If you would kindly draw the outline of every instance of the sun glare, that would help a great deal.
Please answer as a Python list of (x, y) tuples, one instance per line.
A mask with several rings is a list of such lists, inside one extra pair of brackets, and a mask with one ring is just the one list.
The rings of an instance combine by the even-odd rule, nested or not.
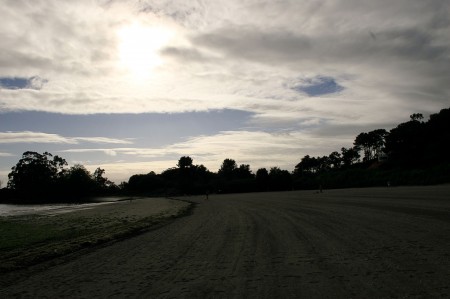
[(142, 79), (150, 75), (155, 68), (163, 64), (163, 60), (158, 51), (163, 48), (169, 41), (172, 36), (172, 32), (168, 29), (161, 27), (152, 27), (138, 23), (134, 23), (125, 27), (124, 27), (118, 32), (120, 41), (119, 48), (119, 53), (120, 65), (128, 71), (135, 77)]

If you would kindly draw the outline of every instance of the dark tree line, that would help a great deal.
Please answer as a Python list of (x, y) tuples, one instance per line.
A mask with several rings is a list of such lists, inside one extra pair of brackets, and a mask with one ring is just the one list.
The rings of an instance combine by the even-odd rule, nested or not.
[(54, 156), (46, 151), (42, 154), (36, 152), (28, 151), (22, 154), (22, 157), (12, 169), (8, 176), (9, 179), (7, 187), (9, 196), (22, 201), (55, 201), (66, 202), (79, 201), (86, 197), (91, 196), (105, 195), (117, 192), (118, 187), (104, 176), (105, 170), (98, 167), (92, 175), (83, 165), (77, 164), (69, 168), (66, 160), (56, 155)]
[(416, 184), (432, 184), (450, 182), (450, 156), (447, 152), (450, 141), (450, 108), (431, 115), (429, 121), (423, 121), (423, 115), (418, 113), (410, 116), (410, 120), (397, 126), (388, 132), (384, 129), (378, 129), (368, 132), (364, 132), (357, 135), (351, 148), (342, 148), (340, 152), (332, 152), (329, 156), (316, 157), (304, 156), (296, 166), (294, 172), (294, 187), (298, 189), (317, 188), (318, 184), (331, 188), (374, 186), (397, 184), (407, 185)]
[(159, 174), (152, 172), (145, 174), (139, 174), (131, 176), (128, 182), (122, 184), (122, 189), (125, 193), (132, 194), (155, 195), (167, 195), (218, 193), (247, 192), (278, 190), (292, 190), (292, 180), (291, 175), (288, 171), (274, 167), (269, 170), (262, 168), (257, 170), (255, 175), (248, 164), (238, 165), (234, 159), (225, 159), (216, 173), (210, 171), (203, 165), (194, 165), (192, 158), (185, 156), (179, 159), (176, 167), (170, 168)]
[(380, 129), (360, 133), (356, 136), (352, 147), (342, 147), (340, 151), (334, 151), (328, 155), (315, 157), (308, 155), (303, 157), (292, 172), (275, 167), (268, 169), (262, 168), (253, 173), (249, 164), (238, 165), (234, 159), (225, 159), (216, 173), (211, 172), (202, 165), (194, 165), (191, 157), (181, 157), (176, 168), (171, 168), (158, 175), (152, 172), (146, 175), (133, 175), (125, 186), (125, 190), (131, 193), (162, 194), (201, 194), (207, 192), (229, 193), (236, 192), (277, 191), (299, 189), (336, 188), (393, 185), (429, 184), (450, 182), (450, 157), (447, 153), (450, 142), (450, 109), (443, 109), (439, 113), (431, 115), (429, 121), (424, 122), (422, 114), (412, 114), (408, 122), (402, 123), (389, 131)]
[(297, 189), (336, 188), (374, 186), (386, 185), (387, 183), (407, 185), (416, 184), (432, 184), (450, 182), (450, 156), (448, 152), (450, 141), (450, 108), (431, 115), (429, 121), (423, 121), (422, 114), (412, 114), (409, 120), (388, 131), (381, 129), (361, 133), (356, 136), (352, 147), (342, 147), (340, 151), (334, 151), (328, 155), (315, 157), (308, 155), (303, 157), (292, 172), (275, 167), (268, 169), (260, 168), (254, 174), (248, 164), (237, 164), (235, 160), (229, 158), (224, 160), (216, 173), (210, 171), (203, 165), (194, 165), (192, 157), (182, 156), (175, 167), (167, 169), (158, 175), (152, 171), (146, 174), (137, 174), (130, 177), (128, 181), (117, 186), (105, 177), (105, 170), (98, 167), (92, 175), (83, 165), (75, 165), (69, 168), (63, 158), (47, 153), (25, 152), (10, 174), (7, 188), (1, 189), (2, 196), (6, 194), (11, 197), (26, 198), (37, 198), (42, 197), (60, 200), (77, 200), (81, 197), (115, 194), (162, 196), (193, 194), (268, 191), (277, 191)]

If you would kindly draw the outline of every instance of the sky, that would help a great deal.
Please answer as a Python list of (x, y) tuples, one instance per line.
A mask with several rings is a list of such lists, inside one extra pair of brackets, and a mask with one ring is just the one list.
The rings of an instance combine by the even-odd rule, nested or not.
[(25, 151), (49, 152), (65, 158), (71, 167), (79, 162), (91, 171), (98, 167), (105, 168), (107, 177), (116, 182), (127, 181), (130, 176), (175, 167), (179, 158), (187, 155), (193, 158), (195, 164), (201, 164), (216, 172), (225, 158), (235, 159), (238, 164), (250, 164), (252, 170), (277, 166), (291, 171), (304, 155), (319, 156), (351, 146), (357, 134), (380, 128), (391, 129), (414, 113), (431, 114), (450, 106), (450, 2), (446, 0), (301, 0), (252, 0), (202, 1), (88, 0), (70, 1), (48, 0), (0, 0), (2, 7), (0, 12), (0, 180), (6, 185), (7, 175)]

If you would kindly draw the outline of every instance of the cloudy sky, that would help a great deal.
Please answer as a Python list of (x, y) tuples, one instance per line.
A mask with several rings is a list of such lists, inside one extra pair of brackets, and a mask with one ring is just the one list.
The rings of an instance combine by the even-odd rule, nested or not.
[(107, 176), (117, 182), (128, 179), (131, 174), (157, 172), (175, 166), (179, 157), (187, 155), (216, 172), (224, 158), (233, 158), (239, 163), (250, 164), (252, 169), (277, 166), (291, 171), (304, 155), (322, 155), (350, 146), (358, 133), (379, 128), (389, 129), (418, 112), (428, 115), (450, 106), (450, 2), (446, 0), (266, 0), (188, 1), (182, 0), (114, 1), (101, 0), (55, 1), (1, 0), (0, 24), (0, 179), (6, 184), (7, 174), (25, 151), (50, 152), (66, 159), (70, 165), (81, 163), (91, 170), (99, 166), (105, 168)]

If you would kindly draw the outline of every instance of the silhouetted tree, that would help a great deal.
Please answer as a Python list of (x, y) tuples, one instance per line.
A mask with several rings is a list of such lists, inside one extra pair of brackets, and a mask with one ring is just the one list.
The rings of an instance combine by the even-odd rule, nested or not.
[(229, 180), (233, 178), (236, 168), (237, 170), (237, 165), (235, 160), (226, 158), (228, 159), (226, 159), (224, 160), (218, 172), (219, 175)]
[(269, 187), (268, 185), (269, 181), (269, 174), (266, 168), (261, 168), (257, 170), (256, 175), (256, 180), (257, 186), (259, 191), (266, 191)]
[(330, 166), (334, 169), (339, 169), (341, 166), (342, 162), (342, 158), (340, 153), (336, 151), (333, 151), (328, 157), (328, 161)]
[(425, 126), (426, 130), (426, 140), (423, 144), (426, 146), (426, 150), (424, 154), (426, 159), (427, 163), (436, 164), (441, 164), (445, 162), (450, 162), (450, 156), (448, 153), (448, 146), (450, 143), (450, 108), (446, 109), (442, 109), (439, 113), (431, 114), (428, 122)]
[(413, 121), (420, 121), (424, 118), (422, 114), (418, 113), (413, 113), (415, 114), (410, 115), (410, 120)]
[(107, 191), (107, 190), (112, 191), (117, 189), (118, 187), (111, 181), (106, 177), (104, 176), (105, 174), (105, 170), (99, 167), (94, 171), (93, 176), (93, 178), (97, 185), (100, 190)]
[(180, 158), (177, 164), (177, 166), (181, 169), (189, 168), (192, 167), (193, 163), (193, 159), (188, 156), (184, 156)]
[(207, 192), (211, 189), (210, 182), (214, 176), (205, 166), (201, 164), (202, 165), (194, 165), (193, 168), (193, 179), (193, 183), (195, 186), (195, 190), (193, 190), (194, 192), (199, 193)]
[(388, 132), (384, 129), (379, 129), (366, 133), (360, 133), (356, 138), (354, 142), (355, 149), (364, 151), (364, 156), (363, 161), (369, 161), (377, 158), (381, 152), (383, 148), (385, 143), (385, 138)]
[(292, 188), (292, 178), (290, 173), (286, 170), (282, 170), (278, 167), (272, 167), (269, 172), (269, 175), (270, 189), (276, 191), (287, 190), (291, 190)]
[(360, 156), (360, 155), (356, 149), (354, 148), (350, 148), (348, 149), (344, 147), (341, 148), (342, 157), (342, 161), (343, 165), (347, 167), (352, 165), (359, 160)]
[(386, 139), (386, 143), (385, 150), (388, 154), (391, 162), (405, 166), (413, 166), (411, 163), (415, 165), (419, 164), (423, 161), (423, 156), (427, 139), (426, 125), (422, 122), (419, 121), (417, 116), (411, 115), (410, 118), (411, 120), (407, 122), (399, 124), (397, 127), (392, 129)]
[(238, 179), (246, 179), (253, 178), (254, 176), (251, 171), (250, 169), (250, 165), (246, 164), (241, 164), (239, 167), (234, 170), (234, 177)]
[(65, 191), (71, 196), (82, 196), (93, 195), (97, 193), (100, 189), (91, 173), (81, 164), (76, 164), (71, 167), (64, 176), (64, 183)]
[(298, 163), (295, 167), (295, 172), (298, 173), (314, 173), (318, 171), (319, 169), (319, 164), (320, 166), (318, 159), (314, 157), (309, 157), (311, 156), (307, 155), (302, 158), (300, 163)]
[(323, 172), (328, 171), (331, 167), (330, 161), (328, 156), (321, 156), (323, 157), (318, 157), (316, 158), (318, 166), (318, 171)]
[(108, 178), (103, 177), (105, 170), (98, 167), (94, 172), (93, 176), (95, 181), (97, 182), (99, 186), (103, 186), (106, 185), (107, 179)]
[(156, 174), (152, 171), (147, 174), (140, 174), (134, 175), (130, 177), (128, 182), (126, 185), (126, 190), (128, 191), (142, 194), (143, 193), (152, 193), (158, 191), (162, 192), (165, 187), (164, 179)]
[(8, 175), (9, 180), (8, 183), (8, 188), (15, 190), (22, 193), (35, 194), (48, 194), (53, 192), (58, 179), (63, 175), (65, 171), (64, 167), (67, 166), (67, 162), (58, 156), (54, 156), (47, 152), (40, 154), (36, 152), (28, 151), (23, 153), (22, 157), (16, 165)]
[(177, 179), (179, 191), (180, 189), (183, 194), (188, 194), (192, 193), (194, 174), (193, 159), (188, 156), (184, 156), (179, 159), (177, 165), (179, 168)]
[(172, 183), (178, 181), (179, 173), (179, 169), (174, 167), (170, 168), (169, 168), (163, 171), (162, 171), (161, 175), (166, 182)]

